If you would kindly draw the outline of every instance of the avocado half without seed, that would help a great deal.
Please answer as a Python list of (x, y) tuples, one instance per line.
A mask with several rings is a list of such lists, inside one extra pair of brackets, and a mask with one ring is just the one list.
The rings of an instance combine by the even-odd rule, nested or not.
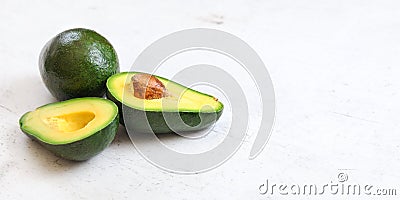
[[(113, 101), (118, 105), (120, 112), (120, 121), (126, 128), (130, 128), (134, 131), (160, 133), (195, 131), (206, 128), (214, 124), (218, 120), (222, 113), (223, 109), (223, 104), (214, 97), (194, 90), (167, 79), (161, 77), (139, 72), (123, 72), (111, 76), (107, 81), (107, 98)], [(122, 108), (124, 116), (122, 117)]]
[(66, 159), (79, 161), (86, 160), (96, 155), (106, 148), (113, 140), (118, 129), (118, 108), (114, 103), (106, 99), (90, 97), (78, 98), (60, 102), (45, 105), (23, 115), (19, 121), (21, 130), (28, 136), (34, 139), (51, 152), (58, 156)]

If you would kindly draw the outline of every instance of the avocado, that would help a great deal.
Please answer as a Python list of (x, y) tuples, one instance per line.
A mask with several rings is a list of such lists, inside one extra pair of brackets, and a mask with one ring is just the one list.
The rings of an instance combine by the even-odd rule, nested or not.
[(105, 85), (107, 78), (114, 74), (119, 72), (119, 64), (117, 54), (109, 41), (99, 34), (91, 30), (81, 28), (77, 28), (64, 31), (53, 38), (44, 46), (40, 55), (39, 62), (40, 73), (44, 83), (52, 95), (59, 100), (64, 100), (79, 97), (100, 97), (104, 96), (106, 90)]
[[(113, 75), (106, 82), (107, 90), (106, 97), (113, 101), (118, 105), (120, 113), (120, 123), (126, 126), (125, 123), (129, 123), (129, 127), (136, 131), (143, 132), (164, 133), (194, 131), (200, 130), (208, 127), (216, 122), (222, 114), (224, 105), (214, 97), (194, 90), (162, 77), (139, 72), (124, 72)], [(122, 107), (124, 107), (124, 112), (122, 115)]]
[(96, 155), (106, 148), (113, 140), (117, 131), (119, 123), (118, 107), (110, 100), (94, 97), (87, 97), (72, 99), (60, 102), (52, 103), (42, 106), (33, 111), (25, 113), (19, 120), (21, 130), (28, 136), (38, 142), (47, 149), (56, 155), (65, 159), (79, 161), (86, 160)]

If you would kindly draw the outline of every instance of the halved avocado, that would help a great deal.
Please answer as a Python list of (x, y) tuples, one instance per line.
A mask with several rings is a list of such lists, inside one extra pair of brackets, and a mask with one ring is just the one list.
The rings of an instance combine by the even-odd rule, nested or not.
[(65, 101), (48, 104), (38, 108), (33, 111), (25, 113), (19, 120), (21, 130), (28, 136), (37, 141), (47, 149), (58, 156), (66, 159), (79, 161), (86, 160), (96, 155), (106, 148), (111, 143), (114, 138), (118, 128), (118, 108), (113, 102), (106, 99), (90, 97), (78, 98)]
[[(217, 98), (194, 90), (162, 77), (147, 74), (139, 72), (123, 72), (111, 76), (107, 81), (107, 98), (113, 101), (118, 105), (120, 112), (120, 116), (126, 115), (120, 118), (120, 123), (124, 125), (128, 128), (126, 123), (129, 123), (129, 127), (136, 131), (142, 132), (165, 133), (176, 132), (197, 131), (208, 127), (212, 125), (218, 120), (222, 113), (224, 106)], [(142, 77), (147, 77), (147, 80), (137, 83), (134, 82)], [(124, 107), (124, 112), (122, 115), (122, 107)]]

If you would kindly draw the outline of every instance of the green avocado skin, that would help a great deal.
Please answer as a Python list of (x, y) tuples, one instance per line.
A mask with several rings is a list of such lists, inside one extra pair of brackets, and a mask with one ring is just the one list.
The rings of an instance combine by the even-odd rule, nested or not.
[[(135, 131), (145, 133), (152, 132), (156, 134), (167, 133), (196, 131), (204, 129), (215, 123), (219, 119), (222, 114), (222, 110), (215, 113), (179, 112), (179, 116), (172, 112), (143, 111), (125, 106), (122, 108), (122, 103), (120, 102), (107, 90), (106, 97), (110, 100), (114, 102), (118, 107), (120, 118), (120, 123), (125, 126), (124, 118), (129, 121), (130, 125), (132, 125), (128, 127)], [(180, 123), (182, 119), (185, 124)], [(168, 125), (165, 119), (168, 118)], [(130, 117), (124, 116), (123, 118), (123, 114), (127, 115)], [(125, 110), (124, 114), (122, 109), (126, 109)]]
[(40, 73), (45, 84), (49, 91), (57, 100), (64, 100), (79, 97), (100, 97), (104, 96), (106, 89), (106, 81), (108, 77), (119, 72), (119, 64), (117, 54), (109, 41), (99, 34), (91, 30), (80, 28), (67, 30), (61, 33), (56, 36), (47, 43), (42, 50), (39, 60), (39, 65)]
[(49, 151), (62, 158), (69, 160), (78, 161), (82, 161), (87, 160), (92, 157), (98, 154), (106, 148), (113, 140), (115, 136), (118, 129), (119, 123), (119, 116), (117, 115), (115, 119), (107, 126), (101, 130), (86, 138), (72, 143), (65, 144), (59, 145), (55, 145), (49, 144), (40, 140), (34, 136), (22, 130), (26, 135), (36, 141)]

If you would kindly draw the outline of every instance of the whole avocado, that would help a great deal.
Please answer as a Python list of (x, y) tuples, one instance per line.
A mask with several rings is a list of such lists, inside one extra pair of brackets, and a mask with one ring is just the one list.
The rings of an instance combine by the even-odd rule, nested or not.
[(117, 54), (109, 41), (95, 31), (82, 28), (77, 28), (64, 31), (53, 38), (44, 46), (40, 55), (39, 65), (41, 76), (46, 86), (52, 95), (59, 100), (65, 100), (80, 97), (100, 97), (104, 96), (106, 89), (106, 82), (107, 78), (119, 72), (119, 64)]

